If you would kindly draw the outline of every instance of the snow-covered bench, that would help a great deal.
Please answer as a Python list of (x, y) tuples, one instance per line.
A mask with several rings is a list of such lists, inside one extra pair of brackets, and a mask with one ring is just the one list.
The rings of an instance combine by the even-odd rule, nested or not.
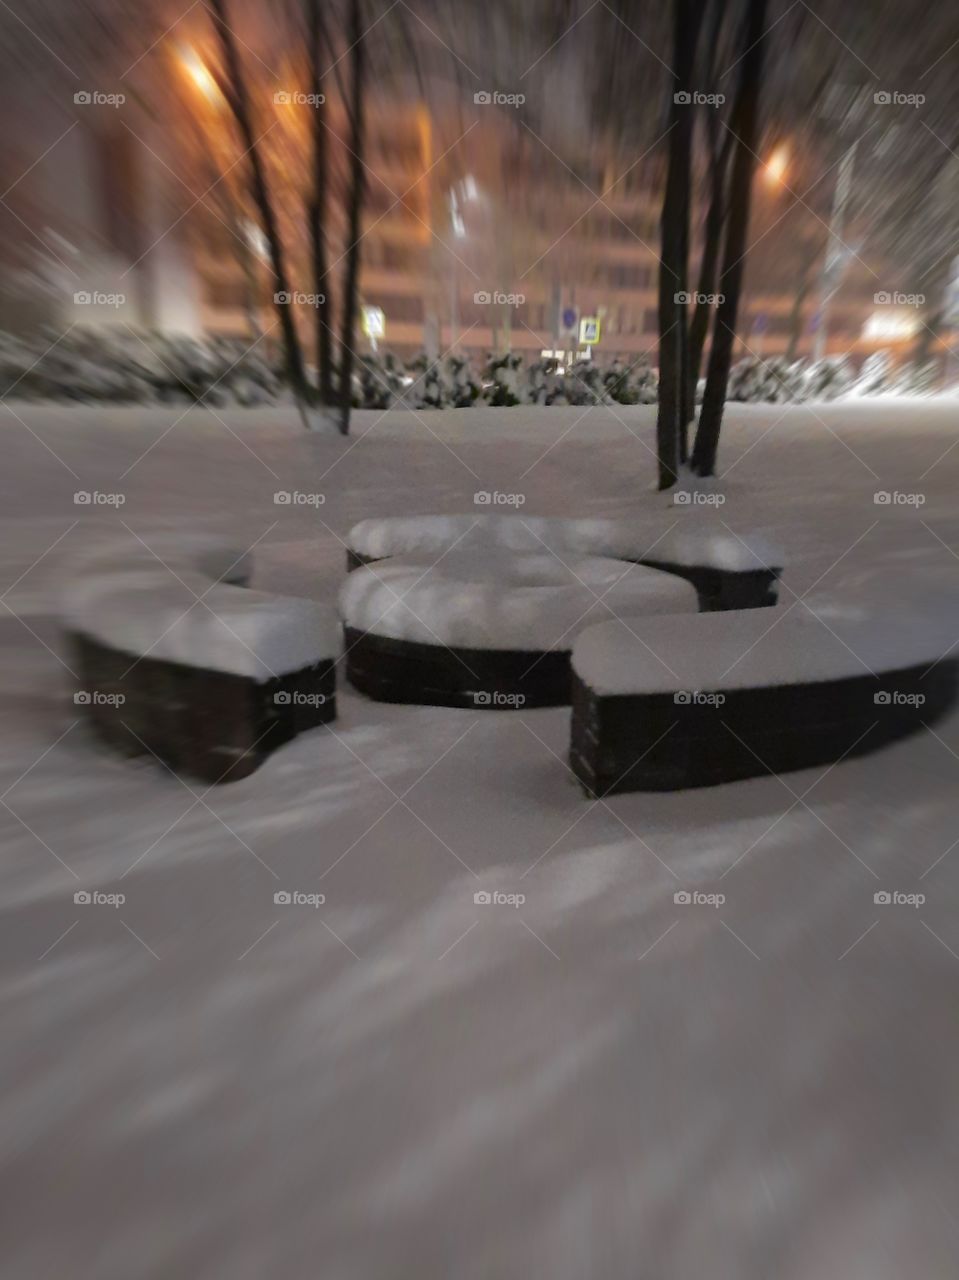
[(573, 556), (609, 557), (641, 564), (684, 577), (696, 587), (701, 609), (710, 611), (771, 606), (777, 602), (777, 583), (784, 566), (783, 550), (753, 532), (741, 536), (716, 521), (688, 514), (665, 534), (655, 531), (648, 521), (605, 518), (567, 519), (477, 512), (471, 515), (402, 517), (364, 520), (350, 530), (347, 547), (347, 571), (394, 556), (407, 556), (434, 561), (450, 549), (537, 554), (550, 551), (563, 559)]
[(657, 617), (604, 623), (580, 633), (573, 651), (571, 765), (588, 792), (595, 795), (637, 790), (667, 790), (706, 785), (819, 765), (870, 751), (918, 729), (953, 705), (959, 686), (956, 662), (946, 656), (952, 643), (945, 625), (922, 610), (858, 609), (838, 606), (822, 621), (804, 609), (784, 610), (780, 621), (767, 610), (699, 614), (693, 620)]
[(341, 645), (336, 611), (307, 600), (275, 596), (244, 588), (250, 572), (249, 559), (226, 548), (206, 546), (188, 555), (173, 550), (163, 553), (164, 564), (141, 549), (88, 557), (77, 563), (62, 618), (77, 660), (80, 680), (75, 700), (102, 739), (124, 755), (152, 753), (172, 769), (211, 783), (233, 781), (252, 773), (271, 752), (304, 730), (331, 720), (336, 716), (334, 659)]
[(421, 704), (512, 709), (568, 704), (570, 688), (569, 656), (575, 636), (583, 628), (608, 617), (665, 612), (696, 612), (694, 588), (680, 578), (613, 559), (574, 557), (564, 563), (551, 554), (513, 555), (453, 551), (434, 565), (398, 557), (350, 573), (341, 591), (340, 606), (345, 628), (348, 679), (357, 689), (378, 700)]

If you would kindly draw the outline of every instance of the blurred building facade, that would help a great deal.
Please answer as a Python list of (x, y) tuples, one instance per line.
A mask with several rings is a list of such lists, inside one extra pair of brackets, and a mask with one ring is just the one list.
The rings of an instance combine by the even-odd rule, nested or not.
[[(596, 359), (656, 360), (657, 303), (658, 181), (648, 162), (620, 165), (597, 146), (577, 161), (560, 157), (508, 108), (481, 105), (466, 116), (461, 100), (449, 105), (379, 98), (370, 106), (361, 283), (361, 303), (382, 312), (386, 330), (378, 345), (404, 358), (454, 348), (475, 357), (509, 349), (534, 359), (546, 351), (579, 349), (578, 334), (565, 321), (596, 316), (601, 323)], [(0, 328), (17, 330), (36, 324), (91, 324), (254, 337), (271, 326), (272, 291), (263, 246), (244, 201), (245, 170), (214, 103), (200, 101), (179, 136), (130, 102), (120, 111), (78, 102), (74, 127), (17, 182), (4, 203), (6, 230), (18, 245), (0, 292)], [(823, 223), (812, 211), (793, 210), (806, 232), (777, 235), (775, 194), (758, 189), (738, 354), (810, 356), (820, 301), (818, 279)], [(853, 255), (829, 311), (828, 352), (862, 358), (878, 349), (907, 357), (913, 341), (906, 325), (898, 332), (889, 309), (876, 311), (877, 275)], [(309, 294), (298, 156), (308, 152), (309, 107), (277, 106), (280, 140), (271, 159), (296, 288)], [(330, 221), (335, 301), (346, 244), (335, 180)], [(331, 105), (330, 129), (342, 139), (348, 130)], [(334, 145), (334, 175), (345, 169), (345, 148)], [(311, 319), (307, 305), (299, 309), (305, 332)]]

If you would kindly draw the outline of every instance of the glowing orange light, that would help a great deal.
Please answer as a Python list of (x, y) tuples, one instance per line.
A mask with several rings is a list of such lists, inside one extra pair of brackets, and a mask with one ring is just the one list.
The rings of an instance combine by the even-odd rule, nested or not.
[(184, 68), (194, 84), (207, 99), (210, 103), (217, 104), (222, 100), (222, 95), (214, 77), (195, 49), (189, 46), (185, 46), (180, 49), (179, 55)]
[(764, 168), (766, 180), (771, 185), (781, 185), (784, 181), (789, 161), (789, 152), (785, 145), (781, 145), (772, 152)]

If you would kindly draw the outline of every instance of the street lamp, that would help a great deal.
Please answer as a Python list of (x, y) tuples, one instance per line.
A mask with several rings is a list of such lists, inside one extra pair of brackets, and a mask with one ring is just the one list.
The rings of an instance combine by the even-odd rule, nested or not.
[(785, 144), (783, 144), (774, 149), (764, 167), (764, 172), (767, 183), (772, 186), (778, 186), (784, 183), (789, 161), (789, 151)]
[(191, 46), (184, 45), (179, 47), (179, 57), (182, 65), (194, 84), (212, 105), (219, 106), (222, 102), (222, 93), (214, 77), (195, 49)]

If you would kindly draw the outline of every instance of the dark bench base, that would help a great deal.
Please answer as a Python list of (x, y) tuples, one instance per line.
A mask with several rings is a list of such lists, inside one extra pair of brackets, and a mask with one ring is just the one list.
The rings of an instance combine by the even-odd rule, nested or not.
[(443, 646), (388, 638), (345, 627), (347, 678), (356, 689), (377, 701), (438, 706), (520, 710), (529, 708), (568, 705), (570, 698), (570, 651), (540, 651), (452, 649)]
[[(861, 755), (916, 731), (948, 710), (959, 693), (959, 665), (944, 661), (922, 678), (928, 664), (883, 674), (879, 680), (870, 675), (812, 684), (729, 690), (724, 705), (677, 704), (672, 693), (605, 697), (592, 691), (573, 673), (570, 766), (588, 793), (594, 796), (631, 791), (665, 791), (710, 785), (826, 764), (847, 755)], [(885, 691), (925, 698), (920, 706), (875, 703), (876, 694)]]
[[(82, 706), (99, 738), (125, 757), (153, 753), (172, 770), (211, 783), (236, 781), (254, 772), (271, 753), (303, 731), (336, 719), (334, 662), (330, 659), (299, 671), (264, 681), (147, 657), (134, 664), (136, 658), (76, 632), (70, 636), (76, 652), (82, 689), (97, 698)], [(111, 695), (120, 695), (125, 701), (115, 706), (104, 700)]]
[(692, 583), (698, 593), (700, 612), (736, 610), (774, 606), (778, 599), (778, 581), (782, 570), (769, 568), (754, 570), (736, 571), (676, 564), (648, 557), (634, 562), (679, 576)]
[(374, 557), (366, 556), (349, 548), (348, 547), (346, 555), (346, 572), (349, 573), (356, 569), (370, 564), (379, 562), (382, 557)]

